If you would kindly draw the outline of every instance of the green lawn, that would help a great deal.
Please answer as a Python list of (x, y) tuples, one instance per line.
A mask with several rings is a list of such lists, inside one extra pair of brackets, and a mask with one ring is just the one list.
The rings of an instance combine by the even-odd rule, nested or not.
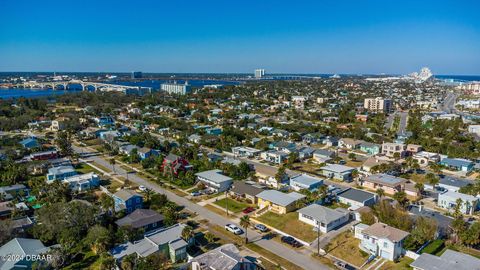
[(229, 211), (231, 211), (235, 213), (237, 213), (249, 206), (248, 204), (241, 202), (228, 198), (224, 198), (213, 203), (223, 208), (226, 208), (227, 204), (227, 200), (228, 202), (228, 207)]
[(444, 240), (438, 239), (433, 241), (422, 250), (421, 253), (426, 253), (439, 256), (438, 255), (438, 253), (443, 250), (444, 246)]
[(307, 224), (298, 220), (298, 212), (292, 212), (282, 215), (271, 212), (268, 212), (255, 219), (265, 224), (273, 227), (295, 237), (307, 242), (311, 242), (317, 238), (317, 233), (313, 230), (313, 226)]
[(98, 170), (97, 170), (85, 163), (80, 163), (75, 170), (80, 173), (83, 174), (91, 172), (102, 175), (101, 174)]

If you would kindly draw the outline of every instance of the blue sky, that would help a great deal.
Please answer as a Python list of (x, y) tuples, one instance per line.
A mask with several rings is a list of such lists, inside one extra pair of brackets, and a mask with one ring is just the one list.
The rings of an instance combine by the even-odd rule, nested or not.
[(273, 1), (266, 0), (218, 1), (208, 0), (186, 1), (147, 1), (143, 0), (129, 1), (83, 0), (74, 1), (0, 0), (0, 71), (96, 71), (117, 72), (137, 70), (148, 72), (252, 72), (254, 68), (264, 68), (271, 73), (350, 73), (354, 74), (377, 73), (407, 73), (418, 70), (423, 66), (429, 66), (435, 74), (480, 74), (480, 1), (411, 1), (377, 0)]

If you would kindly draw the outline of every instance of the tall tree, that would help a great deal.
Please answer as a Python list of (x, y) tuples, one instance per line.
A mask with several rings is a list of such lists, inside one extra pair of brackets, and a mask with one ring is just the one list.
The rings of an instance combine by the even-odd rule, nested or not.
[(248, 215), (244, 215), (244, 216), (240, 218), (240, 226), (242, 226), (245, 230), (245, 243), (248, 244), (248, 228), (250, 225), (250, 219)]

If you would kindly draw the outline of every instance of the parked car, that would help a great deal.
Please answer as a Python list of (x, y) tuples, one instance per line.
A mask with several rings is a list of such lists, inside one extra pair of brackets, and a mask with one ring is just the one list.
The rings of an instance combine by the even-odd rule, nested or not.
[(344, 270), (356, 270), (356, 268), (344, 262), (340, 261), (336, 261), (335, 263), (334, 261), (334, 266), (335, 264), (336, 268)]
[(267, 232), (268, 230), (268, 229), (265, 225), (261, 224), (257, 224), (253, 227), (256, 229), (260, 231), (261, 232)]
[(252, 212), (256, 210), (256, 209), (252, 207), (248, 207), (246, 208), (242, 211), (244, 214), (247, 214)]
[(225, 225), (225, 227), (226, 230), (231, 232), (235, 234), (235, 235), (239, 235), (243, 233), (243, 230), (236, 226), (237, 225), (232, 224), (229, 224)]
[(191, 192), (190, 195), (193, 196), (193, 197), (202, 195), (203, 194), (199, 191), (193, 191), (195, 192)]
[(345, 165), (346, 163), (346, 161), (344, 160), (340, 160), (339, 163), (341, 165)]
[(294, 247), (301, 247), (302, 245), (302, 244), (293, 238), (294, 237), (288, 236), (282, 236), (281, 241), (290, 245)]
[(145, 186), (141, 185), (138, 187), (139, 190), (143, 192), (147, 190), (147, 188)]

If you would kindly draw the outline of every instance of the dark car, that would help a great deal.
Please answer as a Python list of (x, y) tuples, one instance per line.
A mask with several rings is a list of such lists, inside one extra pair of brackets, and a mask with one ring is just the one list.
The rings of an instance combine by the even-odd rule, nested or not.
[(255, 211), (255, 208), (251, 207), (248, 207), (246, 208), (242, 211), (244, 214), (247, 214), (252, 212)]
[(290, 236), (283, 236), (281, 239), (281, 241), (290, 245), (294, 247), (300, 247), (303, 245), (292, 237)]
[(259, 230), (261, 232), (267, 232), (268, 230), (268, 229), (265, 225), (261, 224), (256, 224), (255, 227), (255, 229)]

